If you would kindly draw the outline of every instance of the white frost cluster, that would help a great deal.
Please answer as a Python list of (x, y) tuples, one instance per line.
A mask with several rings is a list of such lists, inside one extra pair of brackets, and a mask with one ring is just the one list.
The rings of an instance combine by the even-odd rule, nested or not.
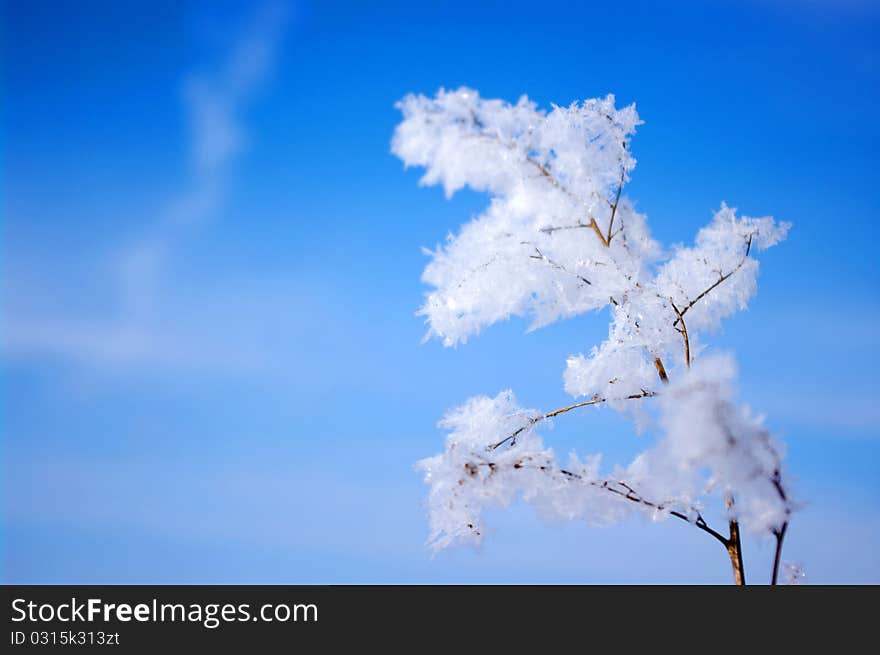
[(453, 347), (490, 325), (517, 315), (530, 319), (532, 329), (609, 305), (611, 318), (608, 338), (588, 353), (570, 356), (563, 376), (566, 392), (622, 409), (655, 401), (663, 434), (653, 447), (611, 477), (600, 477), (598, 457), (561, 469), (534, 430), (543, 415), (519, 409), (510, 393), (472, 399), (448, 415), (441, 424), (449, 433), (445, 453), (420, 462), (431, 488), (429, 503), (434, 545), (444, 546), (454, 540), (479, 538), (481, 510), (521, 496), (557, 515), (606, 521), (637, 507), (661, 516), (676, 511), (695, 521), (706, 493), (717, 493), (731, 501), (730, 515), (758, 533), (777, 530), (791, 511), (782, 480), (781, 453), (757, 418), (734, 403), (732, 359), (701, 357), (700, 333), (717, 327), (724, 318), (745, 308), (756, 290), (758, 264), (754, 254), (785, 239), (789, 225), (769, 218), (745, 218), (723, 203), (709, 224), (698, 231), (694, 244), (663, 249), (650, 236), (645, 218), (623, 192), (635, 164), (629, 141), (640, 121), (634, 105), (617, 109), (612, 95), (545, 111), (523, 96), (516, 104), (481, 98), (475, 90), (463, 88), (429, 97), (410, 94), (397, 105), (404, 115), (394, 134), (392, 150), (408, 166), (424, 167), (423, 185), (442, 184), (448, 196), (466, 186), (490, 194), (489, 207), (434, 250), (422, 279), (432, 287), (422, 308), (431, 335)]
[(422, 279), (434, 287), (421, 311), (427, 318), (431, 335), (441, 337), (448, 346), (465, 341), (484, 327), (514, 315), (531, 316), (534, 328), (605, 305), (613, 294), (622, 294), (645, 275), (644, 265), (659, 254), (646, 229), (644, 217), (635, 212), (628, 200), (619, 203), (614, 220), (618, 230), (627, 225), (626, 238), (612, 239), (612, 248), (603, 248), (589, 224), (590, 217), (607, 224), (617, 189), (636, 163), (627, 149), (628, 140), (639, 121), (634, 107), (615, 110), (612, 96), (542, 113), (524, 97), (516, 105), (481, 99), (476, 91), (463, 89), (453, 92), (440, 91), (435, 99), (410, 95), (399, 104), (405, 118), (394, 133), (393, 150), (406, 164), (426, 167), (423, 184), (442, 184), (449, 195), (466, 185), (489, 192), (493, 198), (487, 212), (463, 227), (460, 234), (435, 251)]
[(803, 567), (800, 563), (788, 561), (782, 562), (783, 576), (783, 583), (787, 585), (800, 585), (805, 583), (806, 579), (806, 574)]
[[(561, 468), (551, 450), (546, 448), (534, 427), (541, 414), (520, 408), (511, 391), (504, 391), (494, 398), (476, 397), (450, 412), (439, 424), (449, 432), (444, 453), (420, 461), (417, 465), (423, 471), (430, 488), (428, 507), (432, 531), (430, 541), (437, 550), (457, 540), (478, 543), (484, 533), (482, 514), (484, 510), (506, 506), (519, 496), (541, 509), (546, 515), (566, 518), (585, 517), (597, 523), (609, 522), (618, 518), (630, 509), (602, 489), (599, 474), (599, 456), (580, 462), (573, 456), (567, 468)], [(492, 447), (500, 438), (516, 435), (497, 447)]]
[(763, 425), (762, 418), (753, 415), (748, 408), (736, 405), (734, 383), (736, 371), (730, 356), (706, 356), (673, 380), (658, 399), (662, 436), (652, 448), (636, 457), (623, 475), (644, 494), (680, 506), (699, 506), (706, 495), (716, 493), (723, 499), (736, 500), (728, 513), (745, 528), (759, 535), (779, 530), (792, 512), (791, 500), (786, 495), (781, 445), (776, 443)]

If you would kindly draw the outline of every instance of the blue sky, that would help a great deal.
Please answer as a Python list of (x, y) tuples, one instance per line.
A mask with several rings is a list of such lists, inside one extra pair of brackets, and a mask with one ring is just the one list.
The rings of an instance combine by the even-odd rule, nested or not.
[[(763, 255), (758, 298), (709, 342), (738, 353), (743, 397), (785, 438), (802, 510), (792, 524), (785, 557), (803, 563), (810, 582), (880, 582), (880, 410), (877, 405), (880, 302), (877, 256), (878, 13), (868, 2), (769, 2), (661, 3), (383, 3), (382, 8), (340, 3), (5, 3), (3, 20), (2, 301), (0, 335), (4, 582), (55, 582), (728, 582), (729, 568), (717, 544), (686, 526), (635, 521), (611, 529), (546, 524), (523, 506), (492, 515), (495, 530), (478, 550), (458, 549), (430, 558), (422, 501), (426, 492), (412, 462), (442, 448), (436, 420), (466, 397), (512, 388), (525, 406), (549, 409), (566, 404), (561, 378), (565, 355), (587, 350), (605, 336), (607, 316), (586, 315), (527, 335), (521, 320), (497, 326), (458, 350), (421, 342), (422, 246), (433, 246), (485, 205), (485, 197), (466, 191), (447, 201), (388, 153), (400, 96), (467, 84), (489, 97), (529, 96), (544, 106), (614, 92), (621, 103), (635, 102), (644, 121), (632, 145), (639, 163), (628, 190), (663, 243), (688, 242), (723, 200), (751, 215), (772, 215), (795, 224), (788, 241)], [(560, 419), (547, 437), (557, 450), (605, 451), (610, 462), (623, 461), (646, 444), (627, 423), (605, 410)], [(772, 544), (749, 541), (745, 563), (756, 580), (766, 577)]]

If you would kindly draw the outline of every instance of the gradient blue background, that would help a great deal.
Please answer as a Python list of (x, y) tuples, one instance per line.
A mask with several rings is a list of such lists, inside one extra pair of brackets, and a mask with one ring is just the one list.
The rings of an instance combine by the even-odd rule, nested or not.
[[(762, 2), (644, 3), (383, 3), (382, 8), (324, 2), (258, 9), (239, 3), (6, 2), (3, 15), (2, 172), (2, 581), (35, 583), (580, 582), (729, 582), (727, 558), (715, 542), (687, 526), (636, 521), (598, 530), (580, 524), (548, 525), (522, 506), (492, 514), (493, 531), (479, 550), (457, 549), (429, 557), (421, 478), (412, 463), (441, 449), (442, 434), (433, 426), (445, 410), (472, 395), (513, 388), (523, 405), (551, 409), (567, 403), (560, 378), (566, 354), (587, 350), (606, 334), (606, 314), (583, 316), (528, 335), (516, 319), (455, 350), (421, 341), (422, 252), (485, 206), (486, 198), (466, 191), (448, 202), (388, 153), (400, 96), (464, 84), (512, 101), (524, 92), (544, 106), (614, 92), (620, 103), (636, 102), (644, 121), (632, 145), (639, 162), (629, 191), (663, 243), (689, 241), (723, 199), (748, 214), (794, 221), (789, 241), (763, 255), (758, 297), (709, 341), (717, 348), (737, 351), (743, 396), (788, 441), (790, 467), (804, 506), (792, 524), (785, 557), (804, 564), (809, 582), (880, 582), (880, 413), (878, 397), (880, 302), (877, 255), (878, 11), (865, 2)], [(219, 84), (230, 57), (247, 37), (267, 52), (248, 90), (219, 113), (240, 136), (239, 148), (222, 151), (224, 130), (193, 117), (192, 83)], [(546, 437), (559, 451), (606, 452), (608, 463), (623, 462), (647, 442), (608, 410), (565, 416)], [(195, 156), (207, 142), (222, 153), (207, 173), (210, 202), (192, 215), (174, 207), (205, 189)], [(773, 545), (749, 540), (745, 562), (754, 581), (766, 580)], [(162, 253), (139, 268), (134, 256), (152, 243)]]

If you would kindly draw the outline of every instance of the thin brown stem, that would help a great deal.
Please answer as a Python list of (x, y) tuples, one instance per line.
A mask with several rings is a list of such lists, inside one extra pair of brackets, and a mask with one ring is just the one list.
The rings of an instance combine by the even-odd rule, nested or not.
[[(622, 497), (627, 500), (661, 511), (665, 511), (666, 507), (662, 504), (658, 504), (643, 498), (634, 492), (631, 487), (622, 482), (616, 482), (628, 490), (626, 493), (608, 486), (604, 480), (603, 484), (591, 482), (592, 486), (597, 486)], [(670, 515), (685, 521), (706, 532), (727, 547), (727, 539), (722, 535), (708, 526), (701, 514), (697, 513), (697, 518), (693, 521), (685, 514), (676, 510), (669, 510)]]
[(598, 238), (604, 247), (609, 247), (609, 242), (603, 234), (596, 221), (594, 217), (591, 216), (588, 226), (592, 228), (596, 234)]
[(664, 384), (669, 382), (668, 376), (662, 361), (659, 357), (655, 357), (654, 362), (653, 362), (656, 369), (661, 380)]
[(567, 274), (571, 275), (588, 285), (592, 284), (588, 279), (576, 273), (571, 272), (564, 266), (558, 262), (546, 256), (537, 246), (532, 243), (524, 240), (521, 245), (531, 245), (537, 254), (535, 255), (530, 255), (530, 258), (540, 260), (545, 262), (555, 269), (560, 270)]
[(602, 245), (605, 247), (609, 247), (609, 241), (602, 232), (593, 216), (591, 214), (589, 223), (585, 223), (581, 221), (574, 225), (552, 226), (542, 228), (538, 231), (548, 234), (563, 230), (582, 229), (584, 228), (593, 230)]
[[(741, 586), (746, 585), (739, 523), (734, 519), (729, 519), (729, 536), (726, 546), (733, 570), (734, 584)], [(732, 496), (728, 496), (726, 500), (728, 511), (732, 509), (734, 504), (734, 500)]]
[[(665, 504), (652, 501), (644, 498), (634, 490), (632, 486), (622, 481), (606, 480), (586, 480), (583, 476), (565, 469), (558, 469), (558, 472), (570, 479), (580, 481), (618, 496), (623, 499), (659, 511), (668, 511), (670, 515), (686, 522), (709, 534), (727, 548), (730, 540), (710, 527), (702, 516), (695, 508), (691, 508), (691, 513), (696, 516), (693, 521), (686, 513), (676, 510), (669, 510)], [(547, 472), (552, 469), (544, 465), (531, 466), (518, 462), (514, 465), (514, 469), (532, 468)], [(493, 463), (483, 463), (493, 471), (497, 470), (497, 466)]]
[[(575, 409), (607, 402), (609, 399), (600, 397), (577, 403), (531, 418), (529, 422), (519, 428), (499, 441), (488, 446), (487, 449), (491, 451), (496, 449), (508, 441), (514, 441), (518, 435), (533, 425), (544, 420), (566, 413)], [(649, 391), (642, 391), (642, 393), (630, 395), (622, 399), (637, 399), (651, 397), (656, 394)]]
[(592, 229), (590, 225), (585, 223), (584, 224), (582, 221), (574, 225), (554, 226), (545, 227), (539, 229), (539, 231), (548, 234), (552, 234), (555, 232), (563, 230), (581, 229), (584, 228)]
[[(687, 303), (680, 313), (680, 317), (685, 314), (698, 302), (735, 273), (742, 267), (748, 258), (750, 251), (752, 240), (752, 234), (747, 238), (746, 249), (743, 257), (737, 265), (732, 270), (725, 274), (719, 272), (719, 279), (702, 292), (695, 298)], [(677, 318), (673, 325), (676, 326), (682, 318)]]
[(670, 298), (671, 305), (677, 317), (677, 322), (681, 324), (681, 328), (674, 328), (682, 334), (684, 344), (686, 365), (689, 369), (691, 361), (689, 341), (686, 324), (683, 318), (682, 312), (679, 311), (674, 302)]
[(610, 245), (612, 237), (612, 229), (622, 190), (625, 178), (625, 169), (622, 168), (621, 175), (621, 179), (617, 191), (614, 203), (611, 208), (610, 218), (607, 231), (607, 235), (605, 239), (606, 245)]
[(741, 541), (740, 536), (739, 525), (737, 521), (730, 521), (729, 525), (730, 535), (727, 546), (728, 553), (730, 557), (733, 570), (734, 582), (737, 585), (742, 586), (746, 585)]

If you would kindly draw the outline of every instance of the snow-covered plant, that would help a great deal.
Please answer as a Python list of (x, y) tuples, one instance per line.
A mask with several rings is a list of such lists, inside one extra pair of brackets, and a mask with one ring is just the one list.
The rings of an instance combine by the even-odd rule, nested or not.
[[(784, 472), (781, 445), (766, 431), (761, 418), (735, 401), (735, 365), (731, 356), (705, 353), (699, 336), (744, 307), (755, 292), (758, 262), (753, 255), (784, 240), (790, 224), (742, 216), (724, 203), (690, 246), (662, 247), (650, 237), (645, 218), (623, 192), (636, 163), (629, 146), (639, 120), (634, 104), (617, 110), (613, 95), (544, 111), (523, 96), (516, 104), (481, 98), (475, 90), (463, 88), (429, 97), (410, 94), (397, 105), (404, 115), (394, 134), (392, 150), (408, 166), (425, 167), (422, 185), (442, 184), (448, 197), (465, 186), (490, 194), (490, 206), (434, 251), (422, 279), (433, 288), (421, 310), (432, 336), (453, 347), (496, 322), (515, 316), (528, 317), (533, 329), (592, 310), (610, 306), (609, 337), (587, 355), (569, 356), (564, 374), (564, 387), (578, 402), (550, 412), (521, 409), (511, 391), (471, 399), (448, 413), (439, 425), (447, 431), (445, 452), (418, 462), (430, 487), (428, 503), (432, 545), (439, 549), (457, 541), (480, 541), (483, 511), (521, 498), (549, 514), (607, 525), (639, 510), (658, 520), (674, 516), (719, 540), (729, 555), (737, 584), (745, 583), (740, 528), (776, 539), (772, 584), (776, 583), (782, 544), (793, 506)], [(538, 426), (572, 410), (598, 405), (655, 416), (660, 436), (627, 466), (603, 472), (598, 455), (560, 463), (538, 433)], [(727, 524), (723, 533), (710, 527), (702, 512), (715, 499)]]

